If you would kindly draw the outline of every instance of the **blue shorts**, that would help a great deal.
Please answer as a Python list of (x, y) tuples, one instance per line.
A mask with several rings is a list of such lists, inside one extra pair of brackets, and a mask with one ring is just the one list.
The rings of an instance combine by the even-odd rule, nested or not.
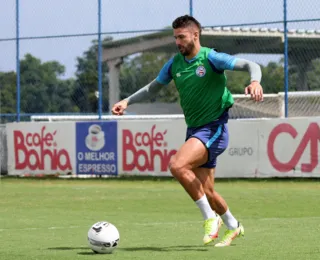
[(229, 115), (225, 114), (217, 120), (203, 126), (197, 127), (191, 127), (187, 128), (186, 141), (190, 138), (196, 138), (200, 140), (204, 144), (208, 151), (208, 160), (205, 164), (200, 166), (204, 168), (215, 168), (217, 163), (217, 157), (225, 151), (228, 145), (229, 139), (227, 122), (228, 120), (228, 116)]

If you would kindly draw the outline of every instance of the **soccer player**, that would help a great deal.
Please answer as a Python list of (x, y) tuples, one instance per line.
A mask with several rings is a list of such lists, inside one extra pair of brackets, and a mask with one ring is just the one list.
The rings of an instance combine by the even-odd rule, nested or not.
[(245, 88), (245, 93), (250, 94), (252, 99), (259, 101), (263, 101), (263, 90), (260, 84), (261, 76), (261, 70), (259, 65), (251, 61), (234, 57), (228, 54), (218, 52), (214, 49), (201, 46), (199, 38), (201, 34), (201, 25), (193, 16), (185, 15), (175, 19), (172, 24), (175, 41), (179, 52), (164, 65), (156, 79), (130, 96), (114, 105), (111, 112), (115, 115), (123, 115), (126, 106), (151, 98), (164, 86), (173, 80), (180, 96), (180, 104), (183, 110), (187, 127), (185, 143), (171, 159), (169, 167), (172, 174), (180, 183), (201, 211), (204, 221), (204, 236), (203, 241), (206, 246), (217, 238), (220, 227), (223, 221), (227, 228), (223, 238), (214, 246), (219, 247), (229, 246), (235, 238), (244, 235), (244, 227), (232, 214), (225, 200), (214, 189), (214, 179), (217, 157), (226, 150), (228, 143), (228, 110), (232, 107), (234, 100), (226, 85), (226, 77), (224, 71), (229, 70), (247, 71), (251, 79), (251, 84)]

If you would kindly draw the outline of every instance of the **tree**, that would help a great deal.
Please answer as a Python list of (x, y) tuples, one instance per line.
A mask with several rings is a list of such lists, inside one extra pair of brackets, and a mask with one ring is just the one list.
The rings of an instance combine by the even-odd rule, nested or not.
[[(266, 66), (260, 65), (262, 73), (262, 77), (261, 84), (264, 89), (264, 93), (276, 93), (284, 91), (284, 74), (283, 61), (279, 59), (279, 62), (269, 62)], [(226, 71), (228, 79), (228, 87), (233, 94), (244, 94), (244, 88), (250, 84), (250, 77), (247, 72), (239, 71)]]
[(64, 66), (55, 61), (53, 61), (42, 63), (40, 59), (35, 58), (31, 54), (27, 54), (20, 64), (21, 77), (21, 112), (30, 113), (45, 113), (68, 112), (74, 112), (75, 109), (70, 99), (70, 91), (73, 87), (73, 80), (64, 81), (57, 78), (63, 74), (65, 70)]
[[(24, 58), (20, 62), (20, 90), (21, 94), (20, 105), (20, 113), (47, 113), (70, 112), (75, 112), (76, 110), (70, 98), (74, 83), (73, 79), (63, 80), (58, 78), (63, 74), (65, 69), (64, 66), (55, 61), (53, 61), (42, 63), (41, 60), (36, 58), (30, 54), (26, 54)], [(8, 72), (6, 73), (0, 73), (1, 97), (1, 113), (16, 113), (16, 72)]]
[(244, 92), (245, 87), (250, 83), (250, 77), (246, 72), (238, 71), (226, 71), (227, 81), (227, 86), (231, 93), (234, 94), (243, 94)]
[(262, 68), (262, 79), (261, 83), (264, 89), (264, 93), (276, 93), (283, 92), (284, 90), (284, 74), (283, 61), (281, 60), (278, 62), (269, 62), (267, 66), (265, 67), (261, 66)]
[(6, 73), (0, 72), (0, 113), (15, 113), (16, 109), (16, 74), (13, 72), (8, 72)]
[[(77, 58), (77, 68), (76, 75), (75, 88), (72, 95), (72, 99), (80, 112), (91, 113), (96, 113), (98, 110), (98, 99), (96, 94), (98, 90), (98, 70), (97, 47), (97, 41), (95, 40), (91, 42), (93, 44), (82, 56)], [(102, 67), (102, 85), (103, 91), (102, 95), (103, 99), (103, 111), (108, 111), (108, 106), (109, 102), (108, 97), (108, 83), (106, 75), (108, 71), (107, 64), (103, 62)], [(103, 42), (107, 42), (113, 39), (110, 37), (108, 37), (103, 40)]]
[[(124, 63), (121, 68), (120, 78), (121, 92), (121, 98), (124, 98), (130, 95), (142, 87), (146, 85), (156, 78), (158, 74), (163, 66), (173, 55), (173, 53), (162, 53), (146, 52), (135, 56), (134, 58), (130, 57), (125, 59)], [(178, 99), (178, 93), (172, 81), (171, 83), (160, 91), (151, 101), (152, 102), (158, 101), (159, 102), (176, 102)]]
[(318, 59), (313, 60), (311, 65), (311, 69), (307, 74), (308, 81), (308, 85), (310, 90), (320, 90), (320, 58)]

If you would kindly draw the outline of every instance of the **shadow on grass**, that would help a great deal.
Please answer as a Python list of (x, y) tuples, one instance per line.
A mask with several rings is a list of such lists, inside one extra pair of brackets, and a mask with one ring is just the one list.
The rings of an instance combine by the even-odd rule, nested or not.
[(148, 251), (161, 252), (180, 251), (208, 251), (209, 247), (189, 245), (180, 245), (182, 246), (177, 246), (159, 247), (147, 247), (149, 246), (143, 247), (129, 247), (119, 248), (116, 250), (123, 251), (135, 252), (138, 251)]
[[(167, 252), (176, 251), (174, 252), (181, 251), (196, 251), (200, 252), (203, 251), (208, 251), (210, 247), (199, 246), (191, 245), (182, 245), (180, 246), (157, 247), (153, 246), (147, 247), (149, 246), (141, 247), (120, 247), (116, 249), (116, 251), (133, 252), (149, 251), (154, 252)], [(77, 254), (82, 255), (97, 255), (87, 247), (54, 247), (52, 248), (48, 248), (48, 250), (56, 250), (60, 251), (69, 250), (87, 250), (84, 252), (80, 252)]]
[(98, 254), (91, 251), (92, 252), (89, 251), (87, 252), (80, 252), (76, 254), (81, 255), (98, 255)]
[(86, 247), (55, 247), (51, 248), (47, 248), (48, 250), (65, 251), (82, 250), (83, 250), (83, 251), (76, 253), (79, 255), (97, 255), (97, 253), (93, 252), (90, 248)]
[(67, 250), (65, 251), (70, 250), (91, 250), (87, 247), (54, 247), (50, 248), (46, 248), (49, 250), (55, 250), (62, 251)]

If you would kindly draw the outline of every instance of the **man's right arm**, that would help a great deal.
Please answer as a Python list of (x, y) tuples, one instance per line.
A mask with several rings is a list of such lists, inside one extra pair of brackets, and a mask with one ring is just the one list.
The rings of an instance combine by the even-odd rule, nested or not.
[(126, 100), (128, 105), (129, 105), (143, 101), (151, 98), (161, 90), (161, 89), (164, 85), (158, 82), (157, 79), (155, 79), (148, 84), (134, 93), (130, 96), (125, 99)]
[(170, 71), (173, 60), (173, 58), (171, 58), (163, 67), (160, 72), (156, 79), (155, 79), (151, 82), (130, 96), (123, 100), (127, 101), (128, 106), (129, 105), (143, 101), (151, 98), (157, 94), (161, 89), (165, 85), (169, 84), (172, 79)]

